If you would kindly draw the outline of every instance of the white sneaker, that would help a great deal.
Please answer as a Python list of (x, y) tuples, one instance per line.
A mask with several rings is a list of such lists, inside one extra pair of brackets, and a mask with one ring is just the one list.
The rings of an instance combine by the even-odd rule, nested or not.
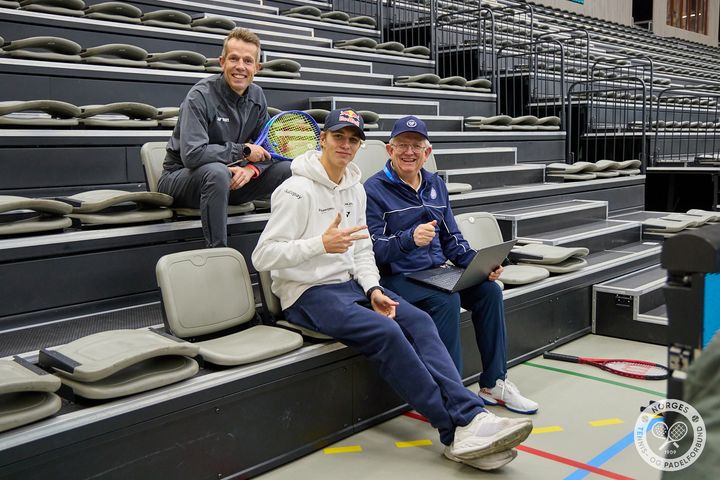
[(468, 460), (510, 449), (517, 446), (530, 435), (533, 425), (529, 419), (521, 418), (516, 419), (496, 416), (490, 412), (484, 411), (476, 416), (466, 427), (456, 427), (454, 440), (449, 449), (452, 455), (463, 460)]
[(509, 463), (517, 457), (517, 449), (511, 449), (498, 452), (472, 459), (465, 460), (453, 455), (449, 446), (446, 446), (443, 453), (446, 458), (455, 462), (462, 463), (477, 469), (487, 471), (498, 469)]
[(525, 414), (535, 414), (540, 406), (535, 402), (523, 396), (515, 384), (508, 380), (497, 379), (495, 386), (491, 389), (485, 388), (480, 388), (479, 395), (486, 404), (491, 405), (501, 405), (514, 412)]

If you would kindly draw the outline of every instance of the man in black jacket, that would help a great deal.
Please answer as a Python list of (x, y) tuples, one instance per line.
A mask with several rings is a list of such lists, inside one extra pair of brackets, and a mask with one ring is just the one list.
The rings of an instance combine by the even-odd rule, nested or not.
[[(208, 247), (227, 246), (227, 206), (240, 204), (271, 194), (275, 187), (291, 175), (290, 162), (274, 161), (266, 150), (249, 142), (256, 138), (268, 119), (267, 104), (262, 88), (253, 83), (254, 76), (260, 67), (260, 40), (255, 34), (245, 28), (237, 28), (230, 32), (225, 40), (220, 60), (223, 75), (214, 75), (198, 82), (190, 91), (181, 105), (178, 122), (168, 143), (163, 172), (158, 183), (158, 191), (174, 196), (174, 206), (200, 209), (204, 236)], [(237, 165), (227, 166), (238, 161)]]

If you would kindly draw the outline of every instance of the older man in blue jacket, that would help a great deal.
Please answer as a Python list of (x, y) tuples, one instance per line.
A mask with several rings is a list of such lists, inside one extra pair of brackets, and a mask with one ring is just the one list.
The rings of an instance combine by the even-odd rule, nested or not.
[(483, 365), (483, 371), (480, 377), (480, 395), (486, 404), (500, 404), (515, 412), (531, 414), (537, 412), (538, 404), (522, 395), (514, 384), (507, 380), (506, 355), (506, 331), (502, 291), (495, 281), (502, 271), (502, 266), (490, 274), (488, 280), (459, 293), (449, 293), (413, 282), (406, 277), (407, 273), (433, 268), (446, 263), (448, 259), (460, 267), (467, 267), (476, 253), (460, 233), (451, 210), (446, 186), (442, 178), (421, 168), (432, 151), (425, 123), (417, 117), (409, 116), (400, 119), (395, 123), (387, 149), (390, 158), (383, 169), (367, 180), (364, 185), (367, 195), (367, 221), (373, 244), (374, 253), (382, 275), (381, 285), (397, 293), (409, 302), (430, 314), (458, 370), (462, 373), (462, 359), (460, 347), (460, 303), (470, 310)]

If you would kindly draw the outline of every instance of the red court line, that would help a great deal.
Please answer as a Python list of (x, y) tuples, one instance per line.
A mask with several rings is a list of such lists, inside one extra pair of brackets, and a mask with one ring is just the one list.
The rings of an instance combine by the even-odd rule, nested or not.
[[(523, 445), (520, 445), (516, 447), (519, 451), (521, 451), (542, 457), (543, 458), (584, 470), (609, 478), (616, 480), (633, 480), (632, 478), (580, 462), (564, 457)], [(429, 423), (425, 417), (415, 412), (407, 412), (402, 415)]]
[(521, 451), (535, 455), (584, 470), (609, 478), (617, 480), (632, 480), (632, 478), (619, 474), (570, 459), (563, 457), (530, 447), (522, 445), (515, 447), (520, 451)]

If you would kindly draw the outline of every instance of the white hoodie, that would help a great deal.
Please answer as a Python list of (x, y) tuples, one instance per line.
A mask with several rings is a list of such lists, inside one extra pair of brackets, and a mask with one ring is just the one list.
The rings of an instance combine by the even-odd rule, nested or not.
[(329, 254), (325, 252), (322, 236), (340, 212), (341, 222), (338, 228), (346, 228), (366, 224), (366, 197), (364, 189), (360, 183), (361, 173), (358, 167), (352, 163), (348, 164), (343, 177), (339, 185), (330, 180), (320, 161), (320, 151), (309, 151), (293, 160), (291, 168), (293, 175), (282, 183), (274, 192), (271, 199), (272, 211), (268, 222), (252, 255), (252, 262), (258, 271), (270, 271), (273, 281), (272, 290), (280, 299), (283, 310), (291, 307), (304, 291), (314, 286), (341, 283), (354, 278), (365, 291), (379, 284), (379, 276), (370, 239), (357, 240), (344, 254)]

